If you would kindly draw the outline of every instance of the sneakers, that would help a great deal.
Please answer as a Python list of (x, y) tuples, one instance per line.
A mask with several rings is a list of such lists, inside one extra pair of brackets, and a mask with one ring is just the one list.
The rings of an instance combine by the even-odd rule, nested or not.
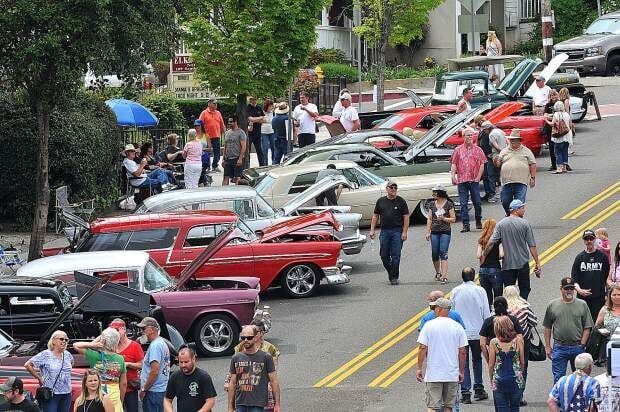
[(488, 203), (496, 203), (496, 202), (500, 201), (500, 195), (496, 193), (493, 197), (488, 200)]
[(461, 233), (470, 232), (470, 227), (468, 223), (467, 225), (463, 225), (463, 227), (460, 232)]
[(216, 168), (212, 168), (211, 171), (211, 172), (216, 173), (220, 173), (223, 171), (218, 167), (214, 167)]
[(472, 403), (471, 398), (471, 394), (462, 394), (461, 403), (464, 404), (470, 404)]
[(486, 391), (482, 388), (478, 389), (475, 389), (474, 399), (478, 401), (488, 399), (488, 395)]
[(398, 279), (390, 279), (390, 284), (393, 285), (398, 285), (399, 283)]
[(171, 183), (167, 183), (162, 185), (162, 192), (164, 191), (168, 191), (173, 189), (177, 186)]

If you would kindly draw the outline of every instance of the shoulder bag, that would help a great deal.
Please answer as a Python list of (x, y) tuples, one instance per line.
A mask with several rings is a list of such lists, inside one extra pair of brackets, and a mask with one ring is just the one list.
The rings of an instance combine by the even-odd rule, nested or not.
[(557, 123), (554, 123), (552, 137), (556, 138), (560, 138), (564, 136), (569, 132), (569, 128), (564, 119), (563, 113), (559, 111), (560, 115), (557, 119)]
[(536, 328), (533, 328), (532, 338), (535, 333), (538, 338), (538, 344), (534, 344), (530, 337), (530, 346), (528, 358), (529, 361), (537, 362), (546, 360), (546, 352), (544, 344)]
[(53, 398), (54, 394), (53, 390), (58, 380), (64, 366), (64, 358), (65, 352), (64, 354), (64, 350), (61, 361), (61, 366), (59, 371), (56, 377), (53, 385), (51, 388), (43, 386), (37, 388), (36, 393), (36, 399), (40, 405), (45, 402), (49, 402)]

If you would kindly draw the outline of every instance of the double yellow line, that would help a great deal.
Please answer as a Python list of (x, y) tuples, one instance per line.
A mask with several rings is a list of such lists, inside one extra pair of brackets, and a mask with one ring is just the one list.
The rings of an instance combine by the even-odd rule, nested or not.
[(565, 215), (560, 219), (575, 219), (577, 218), (604, 200), (618, 192), (620, 192), (620, 180), (603, 191), (593, 197)]
[[(392, 347), (419, 328), (420, 320), (428, 310), (421, 311), (358, 355), (313, 385), (314, 388), (327, 387), (334, 387), (384, 352)], [(545, 251), (539, 255), (540, 264), (544, 265), (580, 238), (583, 230), (594, 227), (620, 210), (620, 199), (580, 225)], [(388, 387), (397, 379), (417, 364), (418, 347), (415, 348), (372, 381), (368, 386), (372, 387)], [(579, 215), (590, 209), (590, 204), (595, 201), (598, 203), (616, 192), (609, 193), (616, 187), (620, 190), (620, 181), (614, 185), (597, 195), (572, 212), (578, 211), (582, 207), (586, 207)], [(534, 262), (530, 261), (530, 266), (533, 271)]]

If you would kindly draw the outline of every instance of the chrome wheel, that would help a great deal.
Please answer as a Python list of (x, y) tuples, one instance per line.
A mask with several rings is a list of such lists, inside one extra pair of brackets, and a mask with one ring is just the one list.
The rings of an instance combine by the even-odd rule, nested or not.
[(311, 266), (306, 264), (299, 264), (288, 269), (283, 279), (283, 285), (287, 293), (292, 297), (305, 297), (311, 295), (318, 285), (319, 279), (315, 269)]
[(235, 323), (226, 315), (218, 315), (206, 315), (196, 326), (195, 341), (198, 349), (204, 354), (208, 356), (216, 356), (231, 353), (234, 346), (238, 339), (238, 331)]

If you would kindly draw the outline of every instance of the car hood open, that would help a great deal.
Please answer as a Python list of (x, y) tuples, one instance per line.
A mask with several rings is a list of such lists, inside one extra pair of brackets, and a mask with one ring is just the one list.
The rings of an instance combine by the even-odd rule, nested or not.
[(261, 236), (259, 241), (266, 242), (287, 234), (303, 230), (311, 226), (323, 224), (338, 231), (341, 231), (343, 227), (336, 219), (332, 212), (328, 210), (320, 212), (311, 213), (289, 220), (284, 221), (266, 228), (258, 232)]
[[(336, 174), (327, 176), (309, 187), (291, 200), (284, 204), (281, 208), (282, 213), (286, 216), (290, 216), (297, 210), (305, 204), (315, 198), (320, 194), (332, 188), (336, 188), (340, 185), (348, 188), (352, 188), (352, 184), (341, 174)], [(333, 208), (341, 212), (346, 212), (350, 210), (350, 207), (337, 206)], [(321, 209), (319, 206), (317, 209)]]
[[(565, 53), (560, 53), (551, 59), (547, 65), (540, 74), (546, 79), (549, 80), (555, 73), (561, 65), (563, 63), (568, 59), (568, 55)], [(533, 97), (535, 92), (536, 86), (535, 82), (533, 82), (528, 89), (524, 95), (524, 96), (529, 97)]]
[(536, 69), (543, 61), (540, 59), (532, 59), (526, 58), (520, 62), (506, 75), (497, 88), (505, 94), (511, 97), (516, 97), (523, 84), (529, 79)]

